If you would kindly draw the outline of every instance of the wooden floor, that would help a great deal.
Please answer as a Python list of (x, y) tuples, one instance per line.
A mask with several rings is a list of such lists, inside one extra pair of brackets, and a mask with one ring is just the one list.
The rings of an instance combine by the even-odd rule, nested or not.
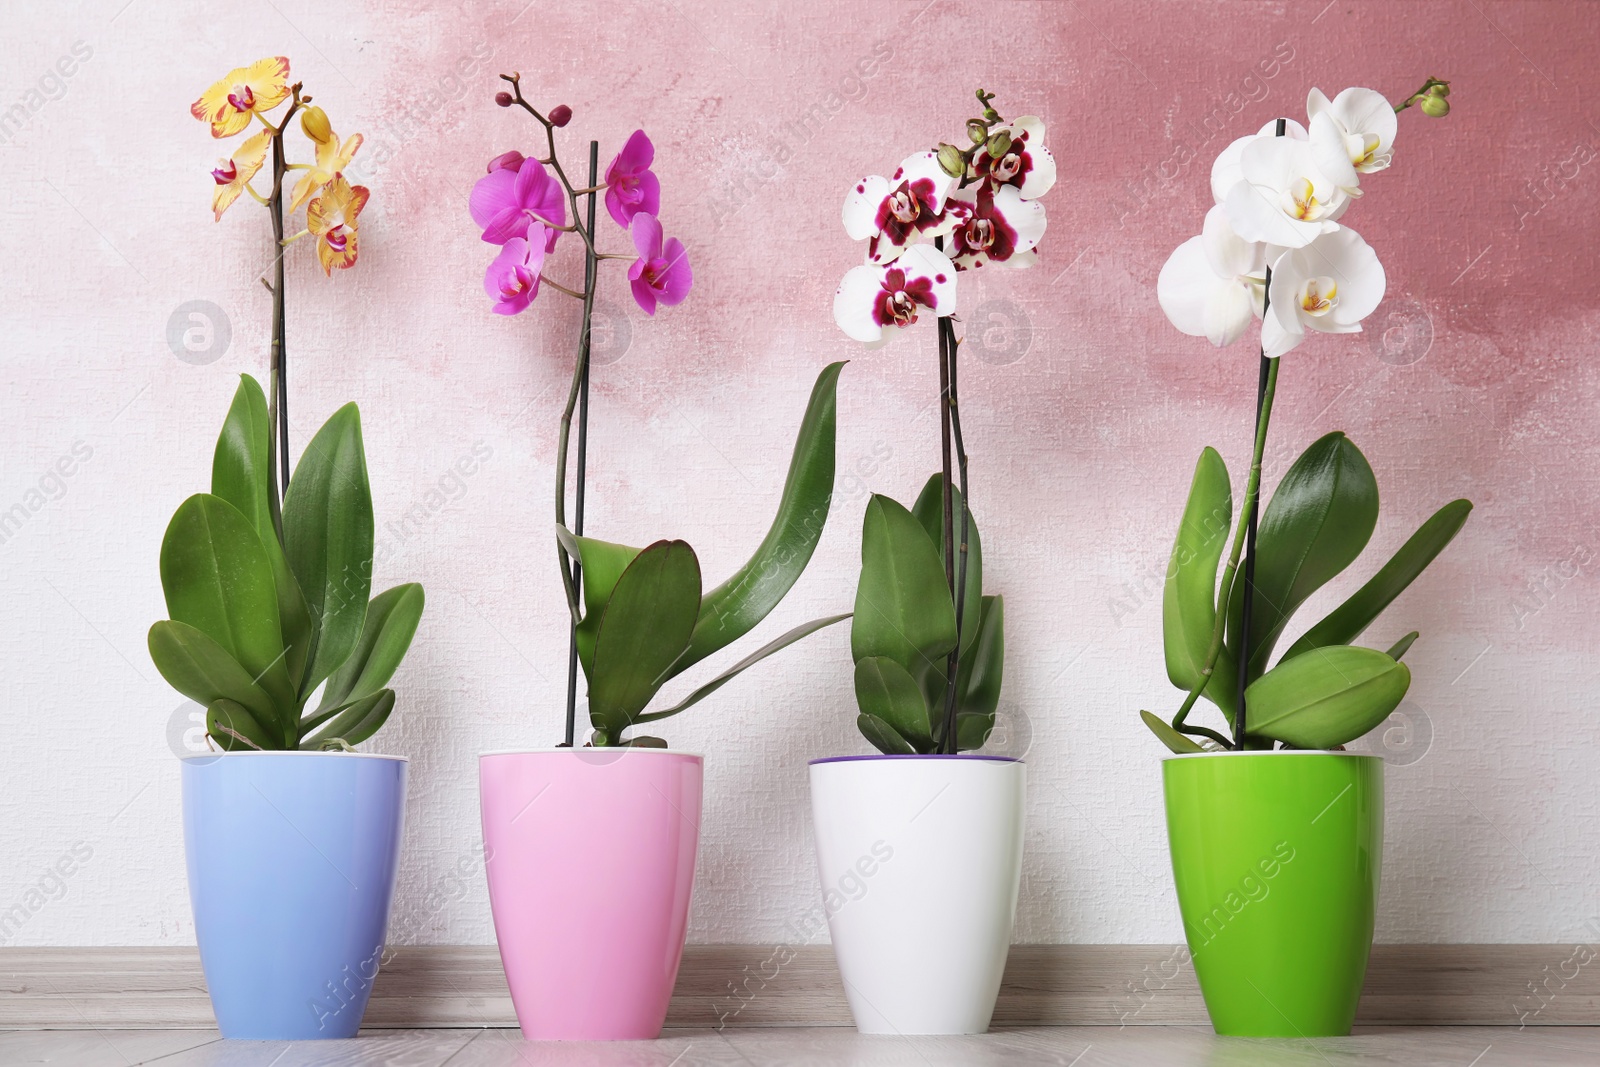
[(504, 1067), (569, 1064), (585, 1067), (773, 1067), (777, 1065), (832, 1064), (934, 1067), (977, 1065), (1058, 1065), (1062, 1067), (1234, 1067), (1406, 1065), (1410, 1067), (1542, 1067), (1600, 1063), (1600, 1027), (1361, 1027), (1348, 1038), (1307, 1040), (1218, 1039), (1206, 1028), (1140, 1026), (1123, 1028), (1059, 1027), (1001, 1030), (979, 1037), (945, 1038), (862, 1037), (849, 1028), (761, 1028), (714, 1030), (670, 1030), (655, 1042), (600, 1044), (533, 1044), (508, 1029), (380, 1031), (349, 1041), (287, 1043), (224, 1041), (212, 1030), (0, 1031), (0, 1064), (10, 1067), (43, 1063), (68, 1067), (128, 1067), (152, 1063), (168, 1067)]

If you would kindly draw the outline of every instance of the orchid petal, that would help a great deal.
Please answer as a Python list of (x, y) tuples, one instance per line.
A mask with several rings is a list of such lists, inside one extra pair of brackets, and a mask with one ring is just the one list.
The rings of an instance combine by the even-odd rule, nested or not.
[(890, 187), (888, 180), (880, 176), (868, 176), (857, 182), (846, 196), (842, 212), (842, 221), (848, 235), (853, 240), (869, 239), (878, 233), (876, 218), (879, 206), (888, 194)]

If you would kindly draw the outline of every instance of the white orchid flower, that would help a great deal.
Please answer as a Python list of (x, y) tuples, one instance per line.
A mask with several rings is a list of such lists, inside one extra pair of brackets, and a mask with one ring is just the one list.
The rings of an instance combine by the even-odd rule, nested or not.
[[(1226, 146), (1214, 162), (1211, 174), (1211, 186), (1216, 204), (1223, 204), (1231, 188), (1244, 178), (1240, 160), (1245, 147), (1260, 137), (1276, 137), (1276, 120), (1271, 120), (1257, 134), (1240, 137)], [(1305, 127), (1291, 119), (1286, 119), (1285, 137), (1302, 141), (1308, 139), (1308, 133)]]
[(1308, 95), (1307, 108), (1313, 162), (1318, 169), (1352, 196), (1358, 195), (1360, 175), (1386, 169), (1391, 162), (1393, 142), (1397, 132), (1397, 116), (1392, 106), (1382, 94), (1369, 89), (1352, 87), (1342, 91), (1330, 102), (1320, 90), (1313, 88)]
[(1243, 148), (1240, 158), (1242, 180), (1228, 189), (1224, 202), (1232, 229), (1244, 240), (1294, 248), (1307, 246), (1320, 235), (1331, 230), (1350, 202), (1349, 194), (1328, 178), (1314, 165), (1310, 142), (1288, 137), (1258, 137)]
[(945, 208), (956, 221), (948, 245), (950, 257), (958, 270), (976, 269), (991, 264), (1020, 268), (1030, 266), (1037, 260), (1033, 250), (1046, 231), (1045, 207), (1036, 201), (1024, 199), (1016, 186), (1003, 185), (993, 192), (978, 185), (952, 193)]
[(944, 203), (956, 180), (941, 167), (935, 151), (924, 151), (906, 158), (890, 179), (872, 175), (858, 181), (847, 195), (842, 212), (842, 221), (850, 238), (857, 240), (870, 239), (868, 258), (879, 264), (890, 262), (921, 239), (947, 234), (955, 221), (944, 216)]
[(1268, 310), (1262, 325), (1262, 347), (1266, 356), (1276, 358), (1292, 350), (1305, 339), (1307, 329), (1327, 333), (1359, 333), (1361, 321), (1375, 310), (1385, 293), (1386, 274), (1373, 249), (1353, 230), (1339, 226), (1301, 248), (1285, 249), (1272, 263)]
[(1232, 344), (1244, 334), (1253, 317), (1261, 316), (1267, 248), (1241, 239), (1229, 227), (1226, 210), (1219, 204), (1208, 211), (1202, 234), (1183, 243), (1172, 253), (1159, 275), (1157, 289), (1159, 303), (1173, 325), (1187, 335), (1204, 336), (1219, 348)]
[(1047, 193), (1056, 182), (1057, 170), (1053, 156), (1044, 144), (1044, 123), (1036, 116), (1024, 116), (1007, 125), (993, 128), (989, 131), (991, 138), (1002, 132), (1008, 135), (1010, 143), (1006, 152), (996, 158), (989, 156), (987, 143), (975, 152), (970, 166), (972, 175), (982, 180), (992, 192), (1006, 186), (1015, 187), (1023, 200), (1033, 200)]
[(847, 272), (835, 294), (834, 315), (836, 322), (847, 335), (871, 348), (881, 347), (891, 336), (887, 328), (904, 328), (915, 323), (923, 310), (942, 317), (953, 313), (956, 305), (956, 268), (948, 256), (924, 243), (904, 250), (891, 264), (866, 263)]

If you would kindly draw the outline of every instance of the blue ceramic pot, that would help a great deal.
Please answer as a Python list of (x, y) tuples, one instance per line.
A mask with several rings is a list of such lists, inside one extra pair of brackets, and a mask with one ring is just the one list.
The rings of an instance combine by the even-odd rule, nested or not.
[(182, 762), (183, 810), (189, 886), (203, 968), (219, 1028), (225, 1038), (289, 1040), (352, 1037), (359, 1029), (382, 955), (399, 854), (406, 781), (406, 761), (400, 757), (322, 752), (254, 752), (185, 758)]

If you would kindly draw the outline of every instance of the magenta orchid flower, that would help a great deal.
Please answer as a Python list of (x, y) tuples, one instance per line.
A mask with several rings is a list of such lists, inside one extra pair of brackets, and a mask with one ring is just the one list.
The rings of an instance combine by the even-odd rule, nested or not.
[(676, 237), (663, 242), (663, 229), (654, 215), (641, 211), (634, 215), (629, 228), (638, 256), (628, 273), (635, 301), (647, 315), (654, 315), (658, 303), (670, 306), (683, 302), (692, 285), (692, 274), (684, 246)]
[(1046, 216), (1043, 204), (1023, 199), (1016, 186), (1002, 185), (994, 191), (975, 185), (952, 194), (946, 205), (947, 212), (957, 219), (949, 244), (950, 256), (958, 270), (968, 270), (994, 264), (1018, 268), (1031, 266), (1037, 260), (1033, 250), (1043, 236), (1046, 226)]
[(482, 239), (490, 244), (503, 245), (513, 238), (525, 237), (534, 223), (543, 222), (544, 251), (553, 251), (559, 232), (557, 228), (567, 224), (564, 192), (560, 185), (536, 159), (512, 160), (516, 153), (507, 153), (491, 161), (489, 173), (475, 184), (469, 199), (469, 208), (472, 218), (483, 230)]
[(1047, 193), (1056, 182), (1057, 168), (1052, 155), (1044, 145), (1044, 126), (1042, 120), (1033, 116), (1025, 116), (1006, 126), (991, 130), (991, 136), (1003, 132), (1009, 136), (1009, 148), (998, 157), (991, 157), (986, 145), (978, 149), (972, 158), (971, 171), (992, 192), (1006, 186), (1015, 187), (1023, 200), (1033, 200)]
[(547, 228), (542, 222), (533, 221), (528, 228), (526, 237), (512, 237), (505, 242), (500, 253), (487, 269), (484, 279), (484, 287), (487, 294), (496, 301), (492, 310), (498, 315), (515, 315), (525, 310), (538, 295), (542, 269), (546, 253), (544, 235)]
[(951, 315), (956, 307), (956, 268), (948, 256), (928, 245), (918, 245), (906, 250), (890, 264), (863, 263), (847, 272), (836, 292), (834, 303), (835, 320), (848, 336), (874, 349), (889, 341), (888, 328), (905, 328), (915, 323), (923, 310), (940, 317)]
[(620, 227), (629, 228), (635, 216), (641, 213), (657, 216), (660, 206), (660, 185), (657, 176), (649, 169), (654, 157), (653, 144), (643, 130), (636, 130), (606, 170), (605, 178), (607, 210)]
[(869, 176), (858, 181), (847, 195), (842, 214), (843, 223), (850, 237), (856, 240), (870, 239), (868, 258), (876, 263), (889, 263), (922, 238), (931, 238), (948, 233), (953, 221), (944, 214), (945, 201), (955, 181), (939, 164), (936, 151), (924, 151), (906, 158), (891, 178)]

